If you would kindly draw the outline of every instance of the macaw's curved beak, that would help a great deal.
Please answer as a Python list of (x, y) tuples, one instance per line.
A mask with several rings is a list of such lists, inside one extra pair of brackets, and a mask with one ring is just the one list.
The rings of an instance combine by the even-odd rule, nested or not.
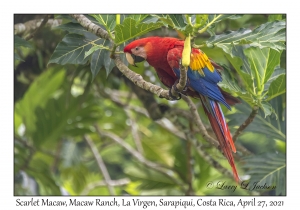
[(137, 56), (134, 55), (129, 53), (124, 53), (126, 54), (126, 58), (129, 64), (133, 65), (133, 66), (137, 67), (135, 63), (141, 62), (145, 60), (143, 57)]

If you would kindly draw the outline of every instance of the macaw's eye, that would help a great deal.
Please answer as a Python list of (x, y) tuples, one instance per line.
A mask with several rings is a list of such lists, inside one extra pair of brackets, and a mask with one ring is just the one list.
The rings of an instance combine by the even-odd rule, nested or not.
[(139, 47), (136, 47), (135, 49), (136, 51), (139, 50)]

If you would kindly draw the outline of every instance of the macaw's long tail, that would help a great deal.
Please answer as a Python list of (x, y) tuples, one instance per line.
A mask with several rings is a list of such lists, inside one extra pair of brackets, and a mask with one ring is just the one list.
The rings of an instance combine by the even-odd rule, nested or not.
[(234, 177), (236, 181), (237, 182), (241, 181), (240, 180), (236, 169), (232, 152), (236, 153), (236, 149), (230, 133), (230, 131), (226, 122), (221, 108), (218, 102), (215, 101), (203, 96), (199, 94), (204, 108), (204, 110), (208, 117), (213, 130), (219, 142), (220, 146), (232, 169)]

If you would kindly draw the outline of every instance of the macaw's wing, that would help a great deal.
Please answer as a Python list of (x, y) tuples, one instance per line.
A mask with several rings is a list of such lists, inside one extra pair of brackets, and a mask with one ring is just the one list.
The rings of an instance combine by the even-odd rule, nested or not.
[(159, 68), (155, 68), (156, 74), (157, 72), (158, 77), (163, 84), (169, 88), (173, 87), (172, 86), (175, 82), (177, 78), (175, 76), (168, 74), (169, 73)]
[[(222, 79), (218, 71), (214, 67), (211, 63), (208, 58), (204, 53), (197, 49), (193, 49), (191, 55), (191, 60), (190, 65), (187, 72), (188, 81), (187, 82), (187, 86), (191, 89), (199, 93), (204, 96), (222, 103), (229, 109), (231, 109), (229, 105), (226, 101), (221, 92), (217, 84), (217, 83), (221, 81)], [(168, 62), (171, 67), (178, 78), (180, 77), (179, 63), (181, 58), (182, 48), (175, 48), (170, 50), (167, 57)]]

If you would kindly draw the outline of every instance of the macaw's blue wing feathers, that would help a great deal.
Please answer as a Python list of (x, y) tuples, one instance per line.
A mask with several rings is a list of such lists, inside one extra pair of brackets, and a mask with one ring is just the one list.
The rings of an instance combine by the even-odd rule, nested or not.
[(198, 72), (199, 71), (194, 71), (189, 68), (187, 74), (189, 80), (188, 86), (189, 86), (193, 89), (199, 93), (212, 99), (222, 103), (230, 110), (231, 110), (230, 106), (228, 105), (219, 88), (217, 85), (217, 82), (221, 81), (221, 78), (217, 71), (211, 72), (206, 68), (203, 69), (205, 76), (201, 76)]

